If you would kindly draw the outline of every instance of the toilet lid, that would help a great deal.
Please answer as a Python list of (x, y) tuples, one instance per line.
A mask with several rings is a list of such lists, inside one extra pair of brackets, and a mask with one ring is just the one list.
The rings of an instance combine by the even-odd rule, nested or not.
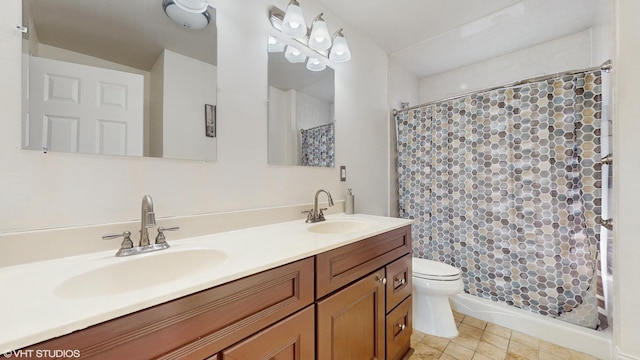
[(413, 257), (412, 262), (412, 271), (414, 276), (427, 279), (444, 280), (455, 280), (461, 277), (461, 271), (457, 268), (447, 264), (431, 260)]

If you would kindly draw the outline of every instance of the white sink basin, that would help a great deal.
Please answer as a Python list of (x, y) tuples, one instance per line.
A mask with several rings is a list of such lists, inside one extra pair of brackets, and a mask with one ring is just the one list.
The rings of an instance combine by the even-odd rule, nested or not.
[(228, 256), (223, 252), (209, 249), (189, 249), (185, 250), (168, 250), (133, 256), (129, 258), (119, 258), (117, 263), (92, 270), (69, 279), (60, 284), (55, 290), (56, 295), (63, 298), (78, 298), (114, 295), (158, 285), (189, 276), (223, 263)]
[(367, 221), (362, 220), (350, 219), (341, 219), (337, 220), (328, 220), (310, 225), (307, 230), (314, 233), (326, 234), (330, 234), (349, 233), (364, 230), (370, 227), (371, 223)]

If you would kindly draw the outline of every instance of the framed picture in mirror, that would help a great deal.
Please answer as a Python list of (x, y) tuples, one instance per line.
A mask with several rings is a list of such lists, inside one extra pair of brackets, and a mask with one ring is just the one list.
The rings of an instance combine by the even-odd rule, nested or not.
[(209, 104), (205, 104), (205, 136), (215, 138), (216, 136), (216, 106)]

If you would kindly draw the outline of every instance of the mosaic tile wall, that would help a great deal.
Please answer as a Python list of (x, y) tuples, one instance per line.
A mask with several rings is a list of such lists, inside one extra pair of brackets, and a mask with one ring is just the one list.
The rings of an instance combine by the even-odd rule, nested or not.
[(599, 237), (595, 220), (600, 214), (601, 199), (599, 162), (600, 151), (601, 77), (598, 71), (537, 82), (523, 86), (484, 92), (403, 112), (397, 115), (400, 216), (417, 220), (413, 227), (413, 256), (437, 260), (461, 268), (466, 293), (593, 328), (598, 325), (596, 293), (596, 260)]
[(334, 167), (335, 163), (335, 127), (333, 123), (306, 130), (301, 130), (301, 165), (305, 166)]

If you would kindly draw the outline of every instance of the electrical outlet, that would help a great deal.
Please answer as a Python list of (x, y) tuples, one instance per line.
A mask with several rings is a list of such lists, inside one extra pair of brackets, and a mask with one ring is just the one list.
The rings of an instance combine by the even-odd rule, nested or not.
[(340, 166), (340, 181), (344, 182), (345, 180), (346, 182), (346, 166)]

